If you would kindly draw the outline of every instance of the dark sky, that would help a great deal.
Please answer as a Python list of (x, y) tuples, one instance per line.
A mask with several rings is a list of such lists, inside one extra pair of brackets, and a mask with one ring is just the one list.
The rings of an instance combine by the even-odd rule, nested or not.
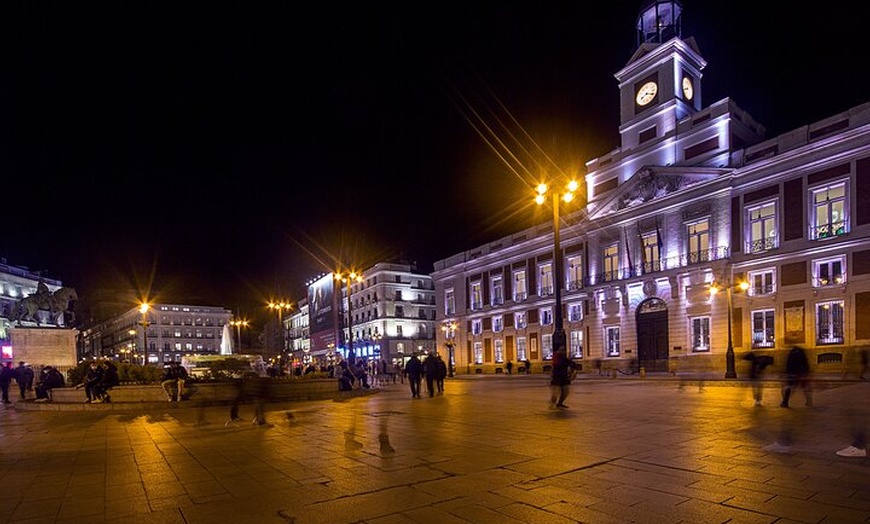
[[(80, 295), (101, 286), (133, 286), (154, 299), (223, 306), (251, 314), (270, 298), (302, 299), (308, 279), (340, 266), (364, 267), (399, 255), (417, 262), (419, 271), (431, 273), (432, 263), (544, 220), (529, 207), (529, 180), (555, 168), (582, 176), (585, 162), (618, 147), (618, 89), (613, 75), (625, 65), (635, 48), (634, 24), (641, 0), (618, 2), (461, 2), (425, 3), (155, 2), (4, 2), (2, 9), (4, 39), (0, 77), (0, 161), (3, 215), (0, 256), (76, 287)], [(684, 1), (683, 37), (694, 36), (708, 64), (703, 81), (704, 106), (728, 96), (768, 128), (770, 137), (867, 102), (865, 29), (870, 8), (844, 2)]]

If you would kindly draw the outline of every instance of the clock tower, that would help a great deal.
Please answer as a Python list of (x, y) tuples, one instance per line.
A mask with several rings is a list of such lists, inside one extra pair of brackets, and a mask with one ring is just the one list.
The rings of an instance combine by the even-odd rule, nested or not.
[(682, 39), (681, 30), (682, 4), (677, 0), (644, 0), (636, 22), (637, 40), (637, 49), (625, 67), (615, 75), (619, 83), (621, 112), (620, 127), (622, 150), (630, 150), (646, 142), (663, 137), (675, 131), (677, 122), (701, 109), (701, 72), (707, 63), (701, 56), (693, 38)]

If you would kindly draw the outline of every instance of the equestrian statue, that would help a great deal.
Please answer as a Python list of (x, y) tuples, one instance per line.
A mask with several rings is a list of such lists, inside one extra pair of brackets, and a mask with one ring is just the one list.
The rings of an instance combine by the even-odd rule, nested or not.
[(52, 293), (48, 288), (41, 280), (37, 287), (37, 292), (21, 299), (13, 307), (8, 320), (15, 322), (20, 326), (22, 321), (36, 322), (37, 326), (41, 325), (39, 312), (44, 311), (48, 312), (49, 325), (63, 326), (67, 325), (65, 315), (69, 313), (70, 321), (74, 320), (74, 315), (69, 309), (70, 302), (78, 299), (75, 289), (71, 287), (61, 287)]

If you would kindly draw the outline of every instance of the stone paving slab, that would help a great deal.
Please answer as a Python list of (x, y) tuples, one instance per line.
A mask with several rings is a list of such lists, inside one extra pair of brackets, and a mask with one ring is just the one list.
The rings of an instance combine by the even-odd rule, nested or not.
[[(870, 382), (819, 380), (812, 407), (779, 408), (777, 386), (766, 387), (764, 407), (754, 408), (746, 382), (705, 380), (703, 388), (679, 388), (681, 380), (580, 379), (573, 384), (568, 410), (549, 410), (546, 376), (448, 378), (446, 394), (412, 401), (406, 384), (388, 384), (378, 393), (339, 401), (317, 401), (266, 405), (267, 426), (252, 426), (253, 405), (242, 405), (243, 422), (227, 425), (228, 406), (141, 406), (121, 412), (91, 411), (25, 411), (0, 407), (0, 479), (0, 523), (307, 523), (495, 523), (526, 522), (798, 523), (870, 522), (870, 459), (841, 458), (833, 452), (848, 445), (852, 427), (870, 417)], [(790, 454), (767, 453), (761, 448), (787, 432), (795, 439)]]

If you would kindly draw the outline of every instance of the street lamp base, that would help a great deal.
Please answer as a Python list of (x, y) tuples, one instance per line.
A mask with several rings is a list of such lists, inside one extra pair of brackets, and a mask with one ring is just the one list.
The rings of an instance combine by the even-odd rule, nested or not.
[(732, 379), (737, 378), (735, 367), (735, 355), (732, 347), (729, 347), (726, 354), (726, 370), (725, 379)]

